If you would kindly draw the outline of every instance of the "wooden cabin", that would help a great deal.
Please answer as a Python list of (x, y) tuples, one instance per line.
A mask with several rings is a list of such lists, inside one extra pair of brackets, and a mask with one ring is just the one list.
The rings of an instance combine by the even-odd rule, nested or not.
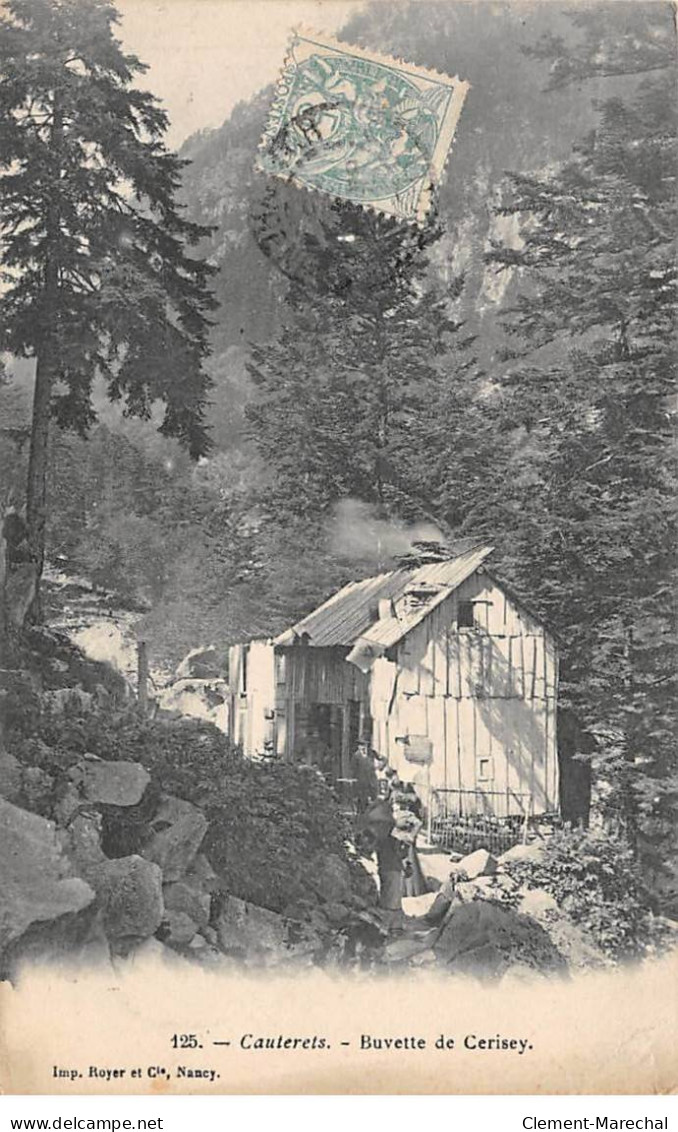
[(486, 568), (492, 547), (477, 547), (457, 557), (396, 570), (349, 584), (277, 638), (233, 646), (230, 658), (233, 737), (250, 757), (265, 754), (290, 760), (315, 762), (334, 779), (350, 779), (350, 757), (359, 739), (366, 738), (404, 781), (412, 781), (425, 803), (435, 796), (440, 812), (489, 814), (501, 818), (557, 812), (559, 782), (556, 740), (557, 652), (553, 636)]

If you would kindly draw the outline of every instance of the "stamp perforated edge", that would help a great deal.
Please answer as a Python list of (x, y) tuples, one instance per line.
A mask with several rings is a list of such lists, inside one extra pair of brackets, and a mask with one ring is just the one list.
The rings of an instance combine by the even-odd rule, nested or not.
[[(358, 208), (384, 216), (392, 216), (400, 221), (423, 225), (431, 206), (435, 189), (442, 179), (449, 159), (460, 115), (471, 84), (457, 75), (452, 76), (407, 60), (338, 40), (332, 36), (300, 24), (292, 29), (261, 139), (258, 145), (258, 151), (265, 151), (270, 141), (277, 131), (277, 125), (281, 119), (288, 92), (284, 84), (287, 72), (296, 65), (294, 46), (299, 39), (315, 41), (340, 54), (349, 54), (372, 61), (385, 67), (413, 73), (415, 77), (448, 86), (452, 92), (452, 97), (430, 161), (429, 173), (419, 195), (414, 216), (405, 215), (396, 209), (397, 197), (389, 198), (384, 202), (351, 202)], [(286, 177), (282, 174), (273, 174), (261, 165), (257, 156), (254, 167), (256, 172), (274, 176), (308, 193), (324, 191), (303, 181), (292, 173)], [(393, 207), (387, 207), (390, 201), (394, 202)]]

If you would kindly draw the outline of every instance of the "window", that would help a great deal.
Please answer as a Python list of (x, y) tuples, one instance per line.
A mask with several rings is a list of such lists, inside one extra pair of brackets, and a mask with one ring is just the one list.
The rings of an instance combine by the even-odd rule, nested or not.
[(488, 756), (486, 757), (479, 757), (477, 761), (477, 778), (479, 782), (484, 781), (491, 781), (493, 778), (493, 759)]
[(473, 628), (475, 624), (474, 613), (474, 603), (471, 601), (461, 601), (458, 607), (457, 622), (458, 628)]

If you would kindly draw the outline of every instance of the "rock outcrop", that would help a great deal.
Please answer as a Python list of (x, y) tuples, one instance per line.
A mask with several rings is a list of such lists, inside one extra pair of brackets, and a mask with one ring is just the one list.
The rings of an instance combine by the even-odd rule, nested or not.
[[(55, 766), (53, 775), (4, 751), (0, 757), (0, 787), (21, 805), (0, 797), (0, 977), (16, 977), (25, 961), (96, 963), (116, 958), (131, 961), (154, 946), (164, 959), (173, 954), (195, 963), (271, 967), (309, 965), (333, 950), (339, 960), (348, 947), (381, 945), (383, 936), (365, 911), (366, 901), (353, 887), (351, 867), (335, 853), (318, 853), (312, 860), (313, 882), (307, 898), (285, 916), (227, 893), (225, 884), (201, 849), (209, 824), (203, 811), (190, 801), (158, 790), (147, 770), (132, 760), (111, 760), (74, 754), (70, 766)], [(49, 750), (37, 740), (32, 749), (46, 762)], [(51, 819), (21, 807), (28, 804), (39, 805)]]
[(542, 974), (565, 973), (567, 965), (545, 930), (538, 924), (512, 910), (491, 902), (479, 900), (460, 906), (448, 919), (432, 947), (439, 960), (450, 972), (468, 974), (488, 978), (496, 978), (519, 969)]
[(69, 776), (80, 788), (85, 798), (90, 802), (123, 807), (138, 805), (150, 781), (150, 774), (137, 763), (125, 761), (106, 761), (99, 759), (91, 759), (73, 766)]
[(240, 959), (245, 966), (266, 967), (294, 964), (311, 965), (314, 955), (322, 951), (322, 939), (313, 928), (230, 896), (223, 902), (217, 921), (216, 928), (221, 950), (226, 954)]
[(0, 956), (35, 924), (50, 924), (79, 913), (94, 901), (96, 892), (75, 871), (60, 843), (54, 823), (0, 799)]
[(192, 864), (204, 839), (208, 823), (202, 811), (188, 801), (171, 796), (165, 796), (150, 824), (151, 836), (142, 849), (143, 856), (161, 867), (166, 882), (178, 881)]
[(512, 866), (542, 863), (546, 850), (542, 843), (534, 842), (528, 845), (516, 845), (497, 860), (487, 850), (478, 850), (463, 858), (453, 855), (444, 868), (442, 854), (435, 865), (441, 876), (448, 874), (435, 892), (402, 902), (406, 917), (403, 937), (387, 945), (384, 954), (390, 964), (404, 964), (415, 968), (434, 964), (452, 973), (472, 974), (481, 978), (498, 978), (515, 973), (550, 974), (605, 965), (609, 962), (586, 931), (577, 925), (551, 895), (542, 889), (531, 888), (511, 873)]
[(163, 717), (178, 717), (183, 716), (205, 720), (227, 733), (229, 727), (228, 711), (229, 697), (229, 687), (223, 676), (216, 646), (194, 648), (179, 664), (173, 676), (161, 690), (157, 698), (157, 708)]
[(212, 679), (220, 676), (220, 671), (216, 646), (212, 646), (195, 648), (185, 656), (178, 666), (175, 672), (175, 680), (180, 681), (187, 678)]
[(95, 887), (107, 938), (126, 949), (154, 934), (162, 922), (164, 910), (162, 887), (162, 873), (158, 865), (136, 856), (103, 861), (96, 870), (92, 882)]
[(205, 720), (212, 723), (222, 731), (226, 731), (228, 726), (228, 683), (219, 677), (201, 678), (190, 677), (177, 680), (161, 691), (158, 698), (158, 708), (164, 715), (183, 716)]

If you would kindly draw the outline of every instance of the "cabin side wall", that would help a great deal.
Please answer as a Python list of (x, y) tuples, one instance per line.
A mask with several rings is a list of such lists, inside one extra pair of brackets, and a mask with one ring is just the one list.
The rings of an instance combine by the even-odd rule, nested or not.
[[(556, 737), (557, 656), (553, 638), (485, 574), (474, 574), (396, 647), (390, 657), (377, 661), (372, 672), (371, 703), (374, 748), (386, 755), (402, 779), (449, 790), (483, 791), (494, 795), (492, 809), (498, 815), (523, 812), (526, 794), (532, 797), (535, 814), (558, 810), (558, 767)], [(459, 628), (458, 621), (460, 603), (472, 602), (478, 628)], [(417, 760), (430, 749), (432, 761), (427, 769)]]
[(271, 641), (254, 641), (231, 646), (229, 653), (229, 664), (231, 740), (241, 746), (246, 756), (273, 754), (275, 745), (275, 686), (274, 649)]
[(253, 641), (232, 646), (229, 652), (231, 737), (248, 757), (266, 754), (297, 762), (314, 755), (310, 750), (318, 743), (314, 713), (318, 705), (328, 708), (336, 725), (337, 769), (347, 774), (351, 744), (364, 729), (369, 711), (369, 678), (345, 660), (346, 650), (313, 648), (300, 645), (276, 649), (270, 641)]
[(369, 678), (353, 665), (345, 661), (346, 649), (309, 647), (301, 644), (276, 650), (276, 683), (277, 754), (291, 761), (297, 761), (310, 755), (315, 739), (313, 712), (319, 705), (327, 708), (336, 724), (337, 740), (337, 757), (340, 758), (342, 771), (347, 773), (351, 739), (361, 732), (369, 709)]

